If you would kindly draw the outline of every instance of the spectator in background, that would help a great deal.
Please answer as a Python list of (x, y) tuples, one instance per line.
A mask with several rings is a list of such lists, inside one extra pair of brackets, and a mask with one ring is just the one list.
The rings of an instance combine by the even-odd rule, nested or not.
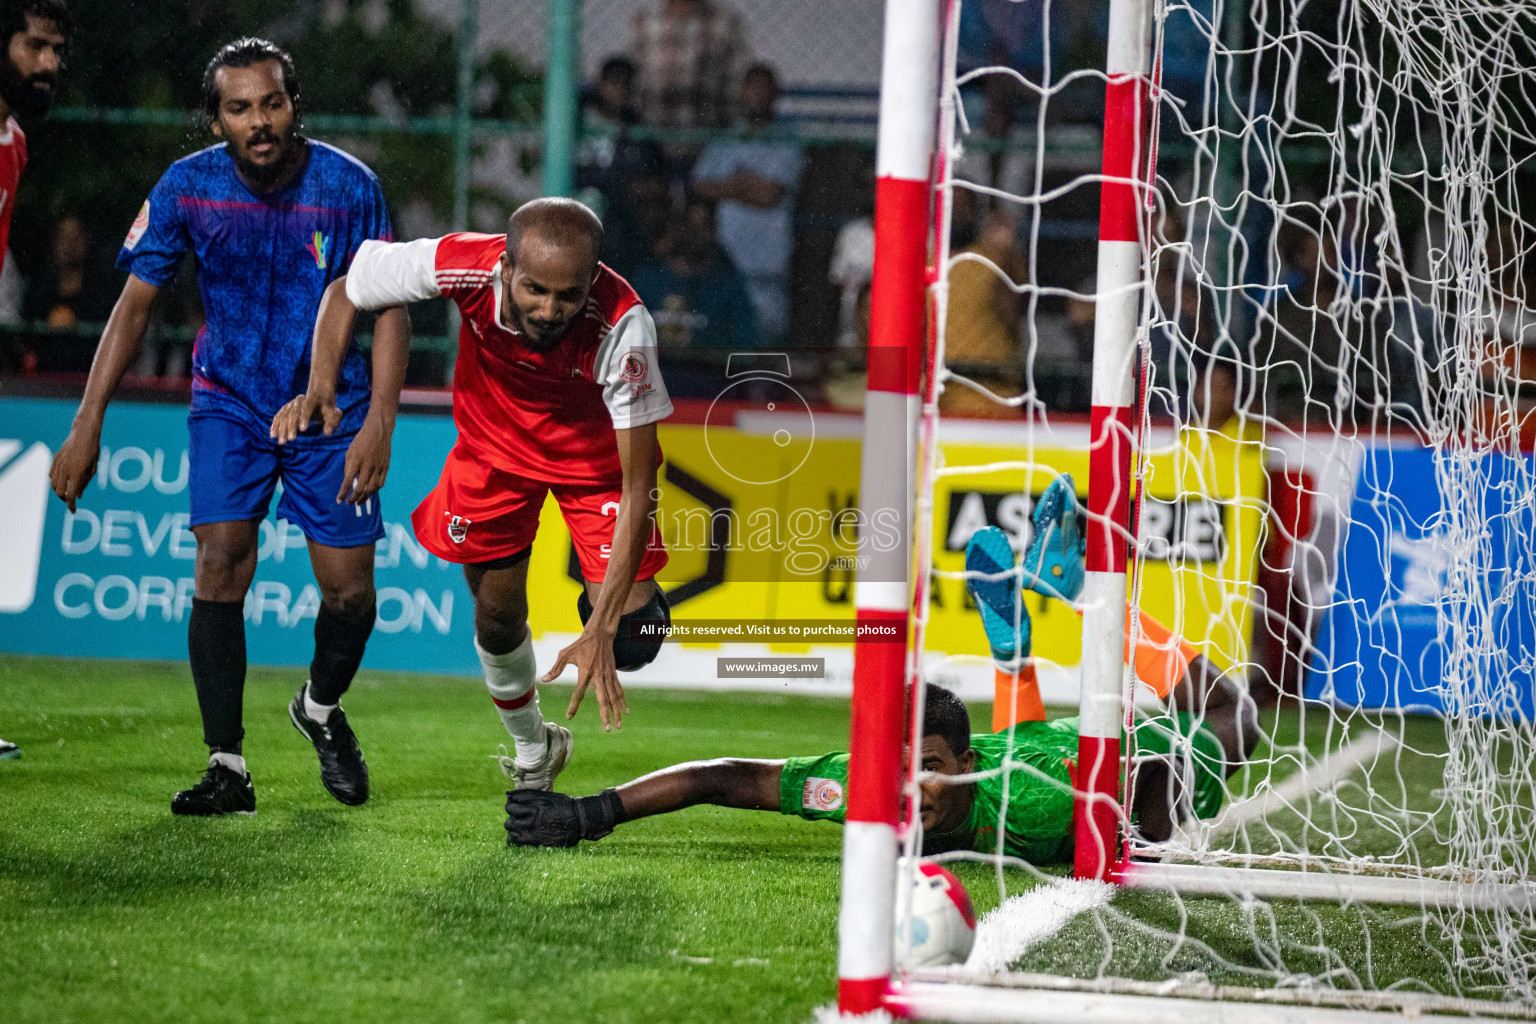
[(849, 332), (851, 343), (848, 347), (840, 347), (838, 355), (845, 358), (834, 358), (829, 362), (821, 383), (822, 400), (838, 412), (859, 412), (863, 410), (867, 388), (867, 352), (870, 335), (871, 307), (871, 282), (865, 281), (854, 293)]
[(23, 295), (25, 283), (12, 255), (8, 249), (3, 252), (3, 267), (0, 267), (0, 325), (13, 327), (18, 326), (23, 322)]
[[(682, 214), (671, 221), (660, 242), (658, 257), (637, 266), (628, 279), (655, 320), (658, 343), (663, 350), (701, 347), (747, 349), (756, 345), (757, 333), (754, 310), (742, 277), (716, 241), (714, 204), (695, 197), (688, 202)], [(677, 391), (672, 386), (673, 372), (668, 368), (669, 390)]]
[(1205, 110), (1204, 97), (1213, 48), (1225, 48), (1221, 38), (1223, 27), (1218, 20), (1225, 15), (1216, 10), (1215, 0), (1183, 0), (1170, 6), (1164, 19), (1160, 52), (1161, 88), (1174, 102), (1164, 101), (1160, 106), (1164, 131), (1170, 133), (1180, 132), (1179, 117), (1193, 129), (1203, 128), (1210, 114)]
[(1186, 231), (1181, 217), (1166, 208), (1155, 231), (1160, 241), (1155, 251), (1154, 305), (1149, 326), (1149, 345), (1152, 367), (1149, 383), (1148, 404), (1152, 415), (1186, 421), (1196, 410), (1190, 402), (1206, 376), (1207, 366), (1219, 343), (1214, 298), (1200, 283), (1198, 271), (1186, 248)]
[(1476, 350), (1473, 354), (1483, 377), (1482, 432), (1489, 437), (1517, 431), (1523, 444), (1531, 445), (1536, 426), (1536, 312), (1529, 303), (1536, 300), (1536, 253), (1528, 242), (1529, 228), (1521, 221), (1501, 211), (1493, 211), (1488, 220), (1485, 249), (1490, 285), (1475, 323)]
[(756, 311), (763, 344), (781, 344), (787, 332), (789, 320), (789, 271), (793, 237), (793, 208), (803, 161), (799, 146), (762, 137), (773, 124), (780, 89), (773, 69), (760, 63), (748, 69), (742, 83), (743, 139), (713, 144), (704, 150), (693, 170), (694, 192), (718, 203), (719, 241), (746, 279)]
[[(974, 243), (958, 255), (949, 272), (949, 299), (945, 336), (945, 362), (953, 371), (985, 388), (998, 398), (1007, 399), (1021, 395), (1022, 363), (1019, 296), (1008, 283), (1022, 283), (1027, 277), (1027, 266), (1015, 238), (1016, 222), (1010, 210), (1000, 205), (987, 216)], [(988, 418), (1018, 418), (1018, 410), (959, 382), (951, 380), (940, 398), (940, 414)]]
[(634, 82), (636, 71), (634, 63), (624, 56), (614, 55), (604, 61), (600, 69), (596, 86), (582, 98), (583, 125), (587, 130), (609, 134), (616, 134), (639, 122), (639, 116), (634, 99)]
[[(1352, 414), (1352, 409), (1340, 408), (1340, 401), (1353, 402), (1353, 374), (1361, 369), (1358, 357), (1360, 337), (1359, 309), (1344, 303), (1333, 309), (1341, 293), (1341, 274), (1335, 226), (1305, 206), (1289, 212), (1279, 231), (1277, 244), (1288, 272), (1284, 289), (1277, 289), (1272, 304), (1262, 311), (1255, 341), (1256, 365), (1265, 369), (1264, 412), (1272, 419), (1338, 425), (1340, 414)], [(1346, 377), (1344, 394), (1340, 396), (1340, 376)]]
[(844, 223), (837, 233), (827, 277), (840, 293), (838, 331), (836, 341), (837, 355), (828, 362), (821, 384), (822, 400), (838, 412), (862, 412), (867, 388), (867, 350), (870, 338), (871, 299), (875, 242), (873, 219), (875, 182), (873, 162), (866, 165), (867, 179), (860, 193), (858, 216)]
[(838, 233), (828, 274), (829, 279), (840, 291), (839, 332), (836, 345), (840, 348), (863, 348), (868, 344), (867, 316), (862, 324), (858, 312), (861, 301), (865, 301), (872, 283), (875, 244), (873, 220), (869, 215), (846, 222)]
[[(1047, 76), (1056, 85), (1073, 70), (1103, 67), (1108, 4), (1064, 3), (1059, 0), (969, 0), (961, 6), (957, 60), (961, 74), (985, 67), (1009, 67), (1037, 87), (1045, 86)], [(977, 98), (981, 104), (980, 117), (973, 120), (989, 140), (1007, 142), (1017, 124), (1033, 127), (1039, 108), (1039, 93), (1007, 74), (993, 73), (975, 79), (962, 89), (973, 117)], [(1083, 123), (1095, 125), (1102, 119), (1102, 83), (1081, 79), (1056, 92), (1048, 101), (1047, 117), (1050, 123)], [(983, 183), (1016, 192), (1023, 191), (1023, 175), (1032, 172), (1001, 149), (977, 150), (966, 162), (971, 176)]]
[(11, 328), (0, 332), (0, 372), (19, 370), (26, 373), (35, 370), (35, 356), (25, 344), (25, 338), (15, 330), (23, 323), (23, 301), (24, 281), (12, 255), (8, 249), (3, 252), (3, 263), (0, 267), (0, 327)]
[(627, 280), (637, 268), (655, 258), (670, 222), (673, 205), (670, 181), (659, 153), (652, 153), (642, 163), (626, 173), (610, 197), (611, 202), (604, 218), (603, 262)]
[(1233, 348), (1223, 347), (1206, 360), (1202, 374), (1192, 391), (1189, 425), (1224, 434), (1236, 440), (1263, 441), (1263, 419), (1247, 415), (1247, 397), (1238, 381), (1241, 362)]
[(670, 187), (660, 146), (631, 138), (630, 132), (639, 122), (634, 96), (635, 66), (627, 57), (615, 56), (604, 61), (595, 88), (584, 98), (582, 111), (583, 137), (576, 158), (575, 182), (579, 198), (603, 218), (605, 231), (602, 259), (611, 269), (625, 277), (638, 265), (652, 256), (671, 207)]
[(639, 121), (633, 102), (634, 64), (625, 57), (615, 56), (603, 61), (595, 87), (584, 92), (581, 99), (579, 140), (575, 155), (574, 182), (577, 191), (576, 198), (603, 218), (612, 204), (610, 198), (615, 189), (611, 179), (618, 150), (624, 143), (629, 129)]
[[(1440, 346), (1442, 331), (1437, 331), (1434, 308), (1416, 295), (1406, 282), (1403, 268), (1394, 261), (1380, 261), (1381, 293), (1372, 299), (1380, 304), (1369, 336), (1374, 347), (1369, 357), (1373, 365), (1386, 368), (1386, 374), (1378, 372), (1367, 377), (1364, 383), (1370, 389), (1362, 398), (1368, 405), (1388, 407), (1395, 418), (1422, 427), (1427, 426), (1430, 409), (1428, 403), (1439, 375), (1434, 370), (1442, 357)], [(1425, 367), (1425, 379), (1420, 382), (1419, 367)]]
[(48, 263), (29, 284), (23, 306), (24, 319), (44, 323), (56, 333), (33, 336), (32, 344), (36, 355), (36, 369), (45, 372), (88, 372), (94, 354), (97, 340), (94, 335), (80, 336), (75, 333), (82, 325), (105, 323), (115, 302), (118, 282), (93, 259), (91, 242), (85, 224), (77, 216), (65, 216), (55, 227)]
[(630, 137), (631, 129), (640, 122), (634, 103), (635, 64), (627, 58), (616, 55), (603, 62), (595, 88), (583, 96), (581, 141), (576, 153), (575, 182), (579, 199), (604, 218), (625, 206), (629, 181), (660, 162), (659, 146)]
[(1091, 276), (1079, 281), (1073, 288), (1075, 294), (1067, 299), (1066, 308), (1067, 328), (1073, 343), (1077, 372), (1061, 390), (1052, 406), (1063, 411), (1088, 412), (1091, 408), (1091, 387), (1096, 313), (1097, 279)]
[(1515, 217), (1499, 212), (1490, 218), (1485, 245), (1485, 252), (1492, 284), (1491, 294), (1486, 297), (1480, 325), (1483, 333), (1490, 342), (1521, 349), (1536, 349), (1536, 311), (1526, 304), (1536, 298), (1536, 249), (1526, 240), (1530, 229)]
[(709, 128), (725, 127), (731, 117), (733, 94), (749, 58), (742, 15), (717, 0), (659, 0), (654, 7), (636, 12), (630, 51), (636, 71), (635, 84), (640, 119), (645, 123), (656, 127)]

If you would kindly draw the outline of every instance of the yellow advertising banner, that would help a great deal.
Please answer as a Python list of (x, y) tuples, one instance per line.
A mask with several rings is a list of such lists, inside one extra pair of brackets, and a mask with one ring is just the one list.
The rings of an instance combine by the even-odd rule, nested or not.
[[(665, 456), (657, 517), (671, 560), (659, 578), (671, 597), (674, 620), (834, 620), (854, 617), (853, 582), (857, 572), (859, 441), (847, 437), (785, 438), (785, 432), (664, 424), (660, 434)], [(1144, 459), (1146, 497), (1141, 506), (1140, 605), (1225, 667), (1245, 657), (1251, 631), (1250, 610), (1256, 560), (1263, 540), (1265, 480), (1260, 446), (1210, 431), (1154, 437)], [(1027, 448), (1024, 433), (992, 430), (968, 439), (961, 428), (941, 445), (933, 497), (934, 567), (928, 649), (951, 654), (985, 654), (985, 639), (961, 577), (965, 541), (977, 528), (995, 524), (1027, 544), (1032, 505), (1056, 473), (1071, 473), (1085, 497), (1088, 465), (1087, 430), (1053, 432)], [(551, 499), (542, 513), (541, 535), (530, 564), (530, 613), (535, 635), (578, 632), (576, 568), (558, 508)], [(1067, 666), (1079, 662), (1079, 616), (1067, 605), (1029, 594), (1036, 655)], [(815, 644), (779, 641), (767, 646), (783, 653), (802, 652)]]

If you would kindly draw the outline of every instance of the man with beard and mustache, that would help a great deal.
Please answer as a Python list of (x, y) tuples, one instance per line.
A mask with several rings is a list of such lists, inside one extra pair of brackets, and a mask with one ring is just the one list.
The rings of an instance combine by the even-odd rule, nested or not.
[[(14, 117), (41, 117), (49, 111), (56, 96), (57, 79), (73, 23), (68, 8), (58, 0), (6, 0), (0, 20), (0, 39), (5, 40), (0, 58), (0, 261), (8, 256), (8, 239), (16, 195), (27, 160), (26, 136)], [(0, 759), (20, 757), (21, 751), (16, 744), (0, 739)]]
[(189, 431), (191, 529), (196, 538), (195, 591), (189, 623), (189, 659), (211, 761), (203, 779), (171, 800), (173, 814), (254, 813), (256, 795), (242, 755), (242, 710), (246, 663), (243, 600), (255, 572), (260, 525), (279, 479), (284, 487), (277, 514), (304, 532), (321, 596), (310, 675), (288, 708), (291, 720), (318, 752), (324, 788), (345, 805), (361, 804), (368, 796), (368, 769), (338, 701), (357, 670), (375, 621), (374, 544), (384, 534), (376, 494), (384, 482), (409, 343), (409, 324), (404, 308), (382, 309), (374, 330), (372, 386), (363, 354), (352, 338), (343, 338), (331, 370), (341, 370), (333, 415), (324, 426), (278, 443), (268, 434), (272, 417), (305, 386), (313, 321), (326, 287), (341, 278), (366, 241), (392, 238), (382, 190), (372, 171), (342, 151), (299, 135), (300, 86), (290, 57), (269, 41), (246, 38), (222, 47), (207, 67), (202, 88), (211, 131), (224, 142), (175, 162), (154, 188), (124, 241), (117, 265), (131, 274), (106, 326), (72, 430), (51, 467), (52, 489), (74, 510), (97, 466), (103, 417), (114, 389), (142, 345), (152, 302), (188, 252), (193, 252), (208, 323), (195, 343)]
[[(39, 118), (47, 114), (56, 99), (58, 76), (73, 24), (70, 9), (60, 0), (8, 0), (3, 6), (0, 37), (4, 39), (4, 59), (0, 61), (0, 120), (13, 132), (16, 126), (13, 116)], [(25, 139), (22, 135), (18, 146), (12, 141), (0, 142), (5, 149), (19, 148), (20, 158), (15, 174), (19, 181), (20, 166), (25, 164)], [(9, 205), (0, 214), (5, 230), (9, 224)], [(14, 197), (13, 180), (6, 197)]]
[(548, 790), (571, 754), (570, 730), (542, 720), (537, 699), (537, 671), (527, 619), (528, 561), (546, 495), (553, 492), (571, 533), (585, 586), (576, 603), (585, 629), (541, 678), (548, 682), (570, 663), (580, 674), (566, 717), (573, 717), (589, 686), (595, 689), (604, 729), (617, 727), (627, 709), (615, 670), (635, 670), (655, 659), (670, 614), (654, 577), (668, 560), (652, 517), (659, 456), (656, 424), (673, 412), (657, 363), (655, 324), (630, 284), (599, 261), (604, 229), (592, 211), (573, 199), (545, 198), (526, 203), (512, 215), (505, 236), (463, 233), (399, 244), (365, 243), (346, 277), (328, 287), (317, 322), (309, 392), (289, 405), (272, 423), (275, 437), (293, 437), (318, 413), (328, 425), (337, 418), (336, 371), (357, 309), (376, 309), (443, 296), (455, 302), (463, 315), (452, 403), (459, 435), (436, 488), (415, 511), (412, 524), (423, 546), (445, 560), (463, 564), (475, 605), (476, 646), (491, 697), (515, 745), (515, 758), (502, 758), (502, 768), (518, 789)]

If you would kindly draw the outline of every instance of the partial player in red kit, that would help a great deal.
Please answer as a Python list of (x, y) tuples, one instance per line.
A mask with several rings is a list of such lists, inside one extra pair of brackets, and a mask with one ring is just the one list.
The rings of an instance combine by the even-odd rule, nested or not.
[[(57, 93), (57, 81), (73, 24), (69, 9), (61, 0), (4, 0), (0, 5), (0, 261), (8, 256), (8, 241), (17, 192), (27, 161), (27, 138), (14, 116), (41, 117), (51, 108)], [(0, 759), (19, 758), (21, 751), (16, 744), (0, 739)]]
[(519, 789), (548, 789), (571, 755), (571, 732), (541, 719), (536, 690), (537, 672), (527, 622), (527, 564), (546, 494), (553, 492), (572, 535), (585, 582), (578, 604), (585, 630), (542, 678), (547, 682), (572, 663), (580, 674), (566, 717), (574, 716), (589, 685), (595, 689), (605, 729), (618, 726), (627, 707), (615, 670), (636, 670), (653, 660), (660, 648), (659, 630), (640, 638), (644, 623), (668, 623), (668, 606), (654, 578), (667, 559), (652, 517), (659, 453), (656, 425), (673, 411), (658, 368), (654, 322), (627, 282), (600, 263), (602, 224), (588, 208), (570, 199), (538, 199), (513, 214), (506, 235), (457, 234), (405, 243), (364, 242), (347, 275), (331, 284), (319, 308), (309, 388), (273, 420), (274, 437), (290, 438), (319, 414), (328, 431), (337, 420), (334, 379), (357, 309), (375, 309), (442, 296), (457, 302), (463, 318), (453, 388), (458, 436), (437, 486), (412, 515), (416, 534), (429, 551), (463, 565), (475, 603), (476, 644), (490, 693), (515, 744), (516, 758), (502, 765)]
[(69, 9), (61, 0), (5, 0), (0, 5), (0, 115), (0, 259), (6, 255), (16, 197), (27, 161), (27, 138), (15, 117), (41, 117), (49, 111), (56, 97), (58, 81), (68, 37), (73, 27)]
[(0, 259), (8, 256), (7, 247), (16, 196), (27, 160), (27, 146), (25, 134), (15, 119), (7, 111), (3, 127), (0, 131)]

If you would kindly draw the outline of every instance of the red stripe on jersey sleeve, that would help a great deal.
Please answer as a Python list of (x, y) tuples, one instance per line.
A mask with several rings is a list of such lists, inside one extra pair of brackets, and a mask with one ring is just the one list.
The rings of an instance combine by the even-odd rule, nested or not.
[(446, 296), (470, 292), (487, 286), (497, 268), (506, 243), (506, 236), (464, 232), (445, 235), (437, 245), (434, 275), (440, 291)]

